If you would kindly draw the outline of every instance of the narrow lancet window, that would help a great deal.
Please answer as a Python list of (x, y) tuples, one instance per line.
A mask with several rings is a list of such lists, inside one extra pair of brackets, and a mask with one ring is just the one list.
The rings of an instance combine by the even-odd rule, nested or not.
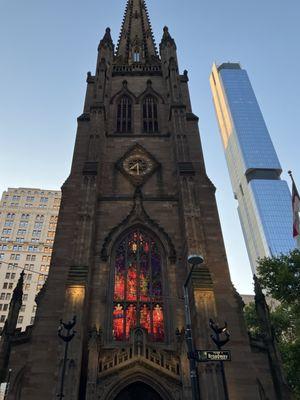
[(136, 62), (140, 62), (140, 53), (137, 51), (136, 50), (133, 54), (133, 61)]
[(147, 133), (154, 133), (158, 132), (158, 123), (157, 106), (157, 102), (155, 98), (151, 96), (147, 96), (144, 100), (143, 105), (143, 131)]
[(140, 327), (146, 330), (152, 340), (157, 341), (164, 341), (164, 310), (163, 305), (161, 252), (158, 244), (154, 238), (139, 229), (132, 231), (121, 241), (116, 250), (114, 278), (113, 315), (113, 338), (117, 341), (125, 341), (129, 339), (131, 330), (136, 327)]
[(117, 132), (124, 133), (130, 133), (132, 129), (132, 103), (131, 99), (127, 96), (123, 96), (119, 102), (117, 108)]

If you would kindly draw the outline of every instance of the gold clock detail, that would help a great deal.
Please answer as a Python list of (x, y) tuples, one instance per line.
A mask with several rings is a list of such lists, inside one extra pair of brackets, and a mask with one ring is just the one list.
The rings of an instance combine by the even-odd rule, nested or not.
[(157, 161), (145, 148), (138, 144), (135, 144), (126, 152), (122, 158), (117, 161), (116, 166), (131, 183), (136, 186), (140, 186), (144, 184), (147, 179), (156, 171), (160, 164)]
[(145, 156), (140, 154), (138, 155), (133, 154), (123, 161), (123, 166), (125, 171), (129, 174), (133, 176), (141, 176), (146, 175), (151, 172), (153, 166), (152, 161)]

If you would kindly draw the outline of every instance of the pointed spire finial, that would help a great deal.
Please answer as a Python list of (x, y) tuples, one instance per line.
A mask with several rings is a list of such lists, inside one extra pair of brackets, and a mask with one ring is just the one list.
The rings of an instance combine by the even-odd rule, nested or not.
[(108, 47), (113, 50), (114, 50), (114, 46), (113, 41), (111, 35), (111, 30), (108, 26), (105, 31), (105, 33), (99, 45), (98, 50), (102, 47)]
[(169, 32), (169, 28), (166, 26), (164, 26), (163, 31), (163, 36), (161, 41), (160, 46), (170, 44), (170, 45), (175, 47), (176, 50), (176, 46), (175, 41), (172, 37)]
[(144, 0), (128, 0), (127, 3), (124, 16), (117, 48), (116, 56), (119, 63), (127, 64), (138, 63), (152, 63), (158, 56), (149, 18), (145, 2)]

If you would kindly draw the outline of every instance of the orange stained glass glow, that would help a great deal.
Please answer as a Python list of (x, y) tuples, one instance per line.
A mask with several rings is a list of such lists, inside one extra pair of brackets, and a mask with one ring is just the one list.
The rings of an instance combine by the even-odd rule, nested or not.
[(142, 306), (140, 312), (140, 326), (145, 329), (146, 329), (149, 334), (151, 331), (151, 325), (150, 312), (149, 307), (145, 304), (143, 305)]
[(127, 309), (126, 312), (126, 339), (128, 339), (130, 334), (130, 330), (136, 326), (136, 306), (132, 304), (130, 304)]
[(137, 296), (137, 267), (135, 263), (129, 265), (128, 269), (127, 278), (127, 300), (132, 301), (136, 300)]
[(156, 341), (160, 341), (164, 339), (164, 329), (163, 325), (164, 321), (163, 316), (163, 311), (161, 306), (157, 304), (154, 308), (153, 313), (153, 334), (154, 338)]
[(118, 304), (114, 307), (113, 316), (113, 335), (116, 340), (123, 340), (124, 326), (124, 313), (123, 306), (119, 304)]
[(156, 240), (150, 235), (139, 229), (130, 232), (120, 243), (116, 251), (115, 264), (113, 324), (113, 336), (115, 340), (122, 341), (129, 339), (131, 329), (139, 326), (145, 329), (153, 340), (158, 341), (164, 341), (164, 327), (162, 281), (161, 254), (160, 248)]

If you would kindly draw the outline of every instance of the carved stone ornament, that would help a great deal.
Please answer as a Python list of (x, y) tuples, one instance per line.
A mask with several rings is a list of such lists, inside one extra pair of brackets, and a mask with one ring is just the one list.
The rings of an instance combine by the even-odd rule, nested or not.
[(160, 165), (154, 157), (139, 144), (135, 144), (132, 148), (130, 148), (120, 160), (116, 163), (116, 167), (133, 185), (138, 187), (143, 185), (148, 178), (158, 169)]

